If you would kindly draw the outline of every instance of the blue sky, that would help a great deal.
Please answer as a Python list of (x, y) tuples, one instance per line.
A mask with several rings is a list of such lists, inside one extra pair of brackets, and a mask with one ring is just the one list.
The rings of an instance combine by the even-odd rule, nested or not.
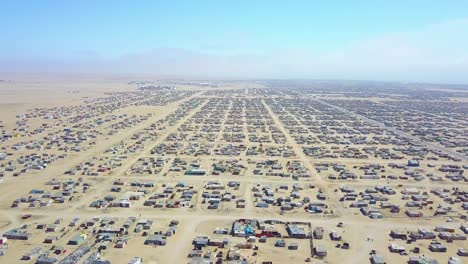
[(117, 73), (169, 74), (213, 77), (280, 78), (312, 78), (408, 80), (451, 82), (468, 82), (468, 78), (462, 74), (468, 64), (468, 20), (468, 1), (397, 1), (218, 1), (39, 1), (3, 0), (0, 12), (0, 29), (2, 33), (0, 44), (0, 71), (24, 72), (57, 71), (82, 72), (91, 71)]

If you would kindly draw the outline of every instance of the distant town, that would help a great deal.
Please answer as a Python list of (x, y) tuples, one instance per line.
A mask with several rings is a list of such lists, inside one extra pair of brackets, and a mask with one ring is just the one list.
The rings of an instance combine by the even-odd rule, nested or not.
[[(238, 81), (133, 80), (75, 84), (34, 82), (9, 80), (0, 84), (0, 263), (74, 264), (139, 263), (241, 264), (260, 263), (359, 263), (460, 264), (468, 262), (468, 177), (468, 86), (395, 82), (278, 80)], [(25, 92), (21, 85), (35, 86)]]

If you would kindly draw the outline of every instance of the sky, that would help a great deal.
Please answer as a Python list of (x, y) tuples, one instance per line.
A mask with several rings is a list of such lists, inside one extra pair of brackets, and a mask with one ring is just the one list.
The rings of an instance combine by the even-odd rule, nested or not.
[(183, 76), (196, 78), (277, 79), (344, 79), (468, 83), (468, 5), (468, 1), (385, 0), (351, 1), (293, 1), (241, 1), (156, 1), (105, 1), (47, 1), (2, 0), (0, 11), (0, 73), (52, 73), (141, 74), (159, 76)]

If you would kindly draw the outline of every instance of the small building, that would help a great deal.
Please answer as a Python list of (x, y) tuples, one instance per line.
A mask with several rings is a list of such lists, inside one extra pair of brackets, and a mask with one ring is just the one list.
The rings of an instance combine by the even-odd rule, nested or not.
[(418, 160), (408, 160), (407, 165), (407, 166), (412, 167), (419, 167), (420, 164)]
[(459, 250), (458, 248), (457, 254), (460, 256), (466, 256), (464, 257), (468, 256), (468, 250), (466, 249), (460, 248)]
[(314, 230), (314, 238), (317, 239), (323, 239), (324, 230), (323, 227), (316, 227)]
[(206, 170), (200, 169), (190, 169), (185, 172), (185, 175), (192, 176), (204, 176), (206, 174)]
[(101, 242), (98, 247), (98, 250), (102, 251), (103, 250), (107, 250), (109, 246), (110, 246), (112, 242), (108, 240), (105, 240)]
[(275, 247), (285, 247), (286, 245), (285, 241), (281, 239), (277, 240), (275, 243)]
[(408, 264), (437, 264), (440, 263), (436, 260), (430, 259), (428, 257), (422, 256), (417, 257), (411, 256), (413, 257), (409, 257)]
[(144, 244), (147, 245), (156, 245), (165, 246), (167, 242), (167, 241), (165, 237), (161, 235), (151, 234), (153, 235), (149, 235), (147, 239), (145, 240)]
[(58, 228), (59, 227), (55, 224), (49, 224), (51, 225), (47, 225), (46, 230), (46, 232), (56, 232)]
[(199, 248), (207, 246), (209, 242), (209, 238), (205, 236), (197, 236), (192, 242), (192, 243), (194, 246)]
[(23, 256), (22, 254), (21, 260), (31, 260), (42, 252), (42, 248), (40, 247), (36, 247), (31, 250), (32, 251), (26, 252)]
[(371, 263), (372, 264), (386, 264), (386, 263), (383, 257), (379, 255), (373, 254), (370, 259)]
[(287, 228), (288, 235), (293, 238), (306, 238), (307, 236), (305, 229), (296, 225), (292, 224), (288, 224), (286, 230)]
[(29, 239), (31, 236), (31, 234), (17, 229), (12, 229), (3, 234), (3, 237), (13, 240), (29, 240)]
[(67, 251), (64, 247), (56, 246), (54, 248), (54, 254), (60, 255), (66, 253)]
[(439, 243), (431, 243), (429, 246), (429, 250), (432, 252), (447, 252), (447, 246), (443, 245)]
[(461, 260), (459, 258), (455, 257), (450, 257), (448, 261), (448, 264), (462, 264)]
[(407, 232), (402, 230), (392, 229), (390, 235), (393, 239), (399, 239), (406, 240), (407, 238)]
[(129, 264), (141, 264), (143, 260), (142, 259), (141, 257), (135, 257), (131, 259), (128, 263)]
[(44, 239), (44, 243), (48, 243), (49, 244), (53, 243), (58, 240), (58, 237), (56, 236), (49, 236)]
[(46, 256), (42, 256), (40, 257), (39, 257), (35, 263), (36, 264), (53, 264), (59, 261), (55, 258)]
[(468, 225), (466, 224), (462, 224), (460, 227), (461, 230), (466, 234), (468, 234)]
[(392, 243), (389, 247), (390, 252), (394, 253), (398, 253), (405, 252), (405, 248), (403, 247)]
[(171, 236), (175, 234), (176, 232), (176, 228), (178, 227), (174, 226), (170, 226), (168, 230), (166, 231), (165, 235), (167, 236)]
[(323, 245), (316, 245), (314, 249), (314, 253), (319, 257), (326, 257), (327, 255), (327, 250), (325, 246)]
[(189, 253), (188, 257), (189, 256), (190, 258), (201, 257), (203, 253), (203, 250), (201, 250), (194, 249)]
[(422, 217), (423, 215), (423, 213), (418, 211), (412, 210), (406, 210), (406, 212), (405, 212), (407, 216), (412, 217)]
[(336, 231), (332, 230), (329, 235), (331, 240), (334, 241), (340, 241), (341, 239), (341, 235)]
[(225, 245), (223, 240), (219, 239), (209, 239), (208, 245), (210, 246), (223, 247)]
[(418, 233), (421, 234), (423, 239), (434, 239), (436, 238), (436, 234), (432, 231), (428, 229), (422, 228), (418, 228)]
[(127, 241), (123, 240), (120, 240), (116, 242), (115, 247), (116, 248), (123, 248), (127, 245)]
[(84, 234), (79, 234), (81, 235), (77, 235), (70, 239), (68, 242), (69, 245), (78, 245), (82, 243), (86, 239), (86, 235)]
[(245, 208), (246, 205), (245, 202), (239, 201), (236, 203), (236, 208)]
[(291, 243), (288, 247), (289, 250), (298, 250), (298, 243)]

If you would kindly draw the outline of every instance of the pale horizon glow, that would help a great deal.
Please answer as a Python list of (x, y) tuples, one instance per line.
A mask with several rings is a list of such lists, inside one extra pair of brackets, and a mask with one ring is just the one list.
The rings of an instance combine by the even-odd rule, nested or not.
[(182, 1), (176, 4), (148, 1), (129, 2), (125, 1), (83, 1), (71, 4), (60, 1), (36, 1), (28, 3), (21, 1), (7, 1), (0, 12), (0, 26), (4, 37), (0, 44), (0, 73), (121, 74), (199, 77), (203, 78), (260, 79), (341, 79), (459, 83), (468, 83), (468, 14), (468, 4), (461, 1), (428, 2), (424, 1), (352, 1), (328, 1), (324, 3), (315, 3), (308, 1), (277, 2), (273, 1), (238, 1), (227, 4), (221, 1)]

